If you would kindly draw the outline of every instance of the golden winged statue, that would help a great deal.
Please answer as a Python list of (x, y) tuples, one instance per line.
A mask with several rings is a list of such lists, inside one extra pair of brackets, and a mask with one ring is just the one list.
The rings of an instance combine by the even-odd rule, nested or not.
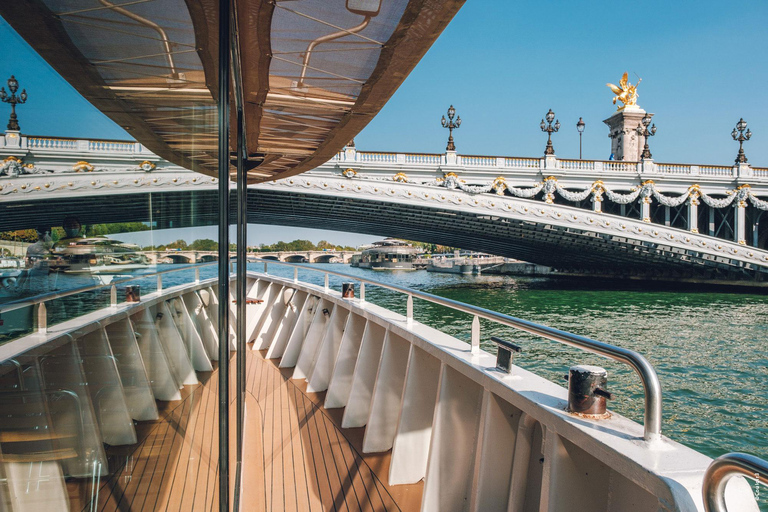
[(633, 85), (628, 82), (628, 74), (626, 71), (622, 77), (618, 86), (611, 83), (606, 84), (612, 91), (616, 95), (613, 99), (613, 104), (617, 104), (617, 100), (622, 102), (623, 106), (619, 107), (618, 110), (621, 110), (629, 106), (635, 106), (637, 101), (638, 96), (636, 89), (639, 84), (642, 80), (640, 77), (637, 84)]

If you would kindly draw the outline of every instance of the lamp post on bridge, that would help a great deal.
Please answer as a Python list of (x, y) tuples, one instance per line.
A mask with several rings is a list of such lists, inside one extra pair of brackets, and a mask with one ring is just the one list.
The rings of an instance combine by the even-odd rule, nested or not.
[(457, 117), (455, 123), (453, 120), (456, 112), (452, 104), (447, 111), (448, 119), (447, 121), (444, 115), (441, 120), (442, 127), (449, 129), (449, 136), (446, 151), (454, 151), (456, 150), (452, 133), (453, 129), (458, 129), (461, 124), (461, 120), (460, 116)]
[(639, 135), (644, 137), (644, 148), (641, 154), (642, 160), (651, 159), (652, 155), (650, 151), (648, 141), (649, 137), (654, 136), (657, 130), (654, 123), (649, 130), (648, 126), (651, 122), (651, 117), (646, 114), (642, 119), (640, 125), (638, 125), (636, 130)]
[(582, 117), (580, 117), (579, 120), (576, 125), (577, 129), (579, 133), (579, 158), (581, 161), (582, 157), (582, 135), (584, 131), (585, 127), (585, 123), (583, 121)]
[(738, 164), (745, 164), (748, 162), (743, 149), (743, 142), (748, 141), (751, 137), (752, 133), (747, 127), (747, 122), (742, 119), (741, 117), (731, 134), (733, 139), (739, 142), (739, 151), (735, 163)]
[(555, 155), (555, 152), (551, 140), (551, 134), (559, 131), (560, 124), (558, 119), (553, 126), (552, 121), (555, 120), (555, 114), (550, 108), (545, 117), (546, 121), (543, 118), (540, 125), (542, 131), (548, 134), (548, 138), (547, 145), (545, 149), (545, 156)]
[(17, 116), (15, 110), (16, 105), (25, 103), (27, 99), (27, 94), (24, 88), (19, 96), (15, 95), (18, 88), (18, 82), (13, 75), (6, 81), (11, 94), (9, 96), (6, 92), (4, 87), (0, 87), (0, 101), (11, 104), (12, 110), (7, 127), (8, 130), (15, 131), (19, 131), (20, 127), (18, 123)]

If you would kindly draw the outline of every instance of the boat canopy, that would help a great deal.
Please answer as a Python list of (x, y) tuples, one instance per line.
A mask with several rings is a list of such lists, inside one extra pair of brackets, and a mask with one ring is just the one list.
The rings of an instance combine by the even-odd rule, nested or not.
[[(242, 78), (248, 182), (253, 183), (285, 177), (317, 167), (342, 149), (382, 108), (462, 5), (464, 0), (234, 0), (236, 39)], [(218, 0), (18, 0), (0, 3), (0, 15), (65, 79), (89, 101), (161, 158), (193, 170), (217, 177)], [(234, 155), (235, 141), (233, 123), (230, 147)]]

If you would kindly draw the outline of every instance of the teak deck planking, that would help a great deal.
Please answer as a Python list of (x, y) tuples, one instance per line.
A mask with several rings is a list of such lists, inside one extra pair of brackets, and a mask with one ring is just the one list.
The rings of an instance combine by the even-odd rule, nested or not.
[[(245, 424), (241, 510), (326, 512), (411, 511), (420, 508), (423, 483), (393, 487), (387, 485), (390, 452), (378, 454), (362, 454), (363, 428), (344, 429), (340, 427), (343, 409), (327, 410), (321, 407), (326, 393), (306, 393), (306, 382), (290, 380), (293, 368), (279, 369), (276, 360), (265, 360), (266, 351), (253, 351), (250, 344), (246, 351), (246, 375)], [(198, 374), (200, 384), (183, 388), (181, 402), (158, 402), (160, 420), (135, 423), (139, 441), (136, 445), (107, 448), (111, 476), (102, 478), (96, 488), (83, 478), (67, 481), (72, 510), (114, 511), (210, 511), (218, 509), (218, 370)], [(230, 452), (234, 455), (234, 401), (231, 410)], [(232, 353), (230, 398), (234, 397), (234, 357)], [(235, 465), (233, 456), (230, 465), (230, 479), (234, 481)]]

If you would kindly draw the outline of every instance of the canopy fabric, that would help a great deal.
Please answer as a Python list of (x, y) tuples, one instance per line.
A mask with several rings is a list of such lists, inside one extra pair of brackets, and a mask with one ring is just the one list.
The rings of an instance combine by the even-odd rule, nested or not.
[[(246, 127), (248, 181), (254, 183), (285, 177), (314, 168), (341, 150), (381, 109), (463, 4), (464, 0), (235, 0)], [(217, 175), (217, 144), (218, 0), (18, 0), (0, 3), (0, 14), (45, 60), (93, 104), (157, 155), (181, 166), (213, 176)]]

